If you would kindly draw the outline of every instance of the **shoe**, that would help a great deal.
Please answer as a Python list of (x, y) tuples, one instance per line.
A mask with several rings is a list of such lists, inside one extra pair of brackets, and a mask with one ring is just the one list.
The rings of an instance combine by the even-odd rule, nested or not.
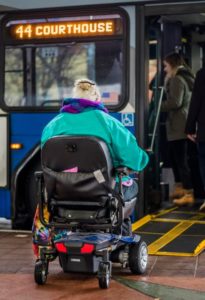
[(192, 206), (194, 203), (195, 202), (194, 197), (192, 192), (188, 192), (190, 193), (187, 193), (182, 197), (179, 199), (175, 199), (174, 198), (173, 203), (178, 206), (182, 206), (187, 205)]
[(205, 200), (200, 207), (199, 210), (200, 211), (205, 211)]
[(174, 190), (170, 196), (171, 199), (179, 198), (183, 197), (186, 193), (186, 191), (183, 187), (181, 183), (176, 183), (174, 187)]

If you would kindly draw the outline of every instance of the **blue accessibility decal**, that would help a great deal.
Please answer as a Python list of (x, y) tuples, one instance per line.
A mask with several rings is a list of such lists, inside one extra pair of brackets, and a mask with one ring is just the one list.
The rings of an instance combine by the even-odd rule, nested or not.
[(121, 121), (124, 126), (128, 126), (129, 127), (134, 126), (134, 113), (122, 113), (121, 116)]

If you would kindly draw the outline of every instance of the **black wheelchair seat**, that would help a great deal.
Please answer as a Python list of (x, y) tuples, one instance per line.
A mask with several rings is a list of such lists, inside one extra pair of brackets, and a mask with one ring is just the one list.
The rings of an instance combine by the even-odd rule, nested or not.
[[(117, 194), (114, 189), (116, 172), (114, 169), (109, 149), (105, 142), (95, 137), (89, 136), (57, 136), (48, 140), (42, 148), (42, 167), (44, 183), (47, 194), (47, 201), (48, 209), (51, 214), (53, 221), (65, 223), (69, 224), (74, 222), (86, 224), (108, 224), (113, 225), (113, 221), (118, 219), (118, 223), (122, 224), (122, 218), (128, 217), (135, 203), (135, 199), (129, 203), (124, 204), (122, 195)], [(114, 216), (114, 212), (119, 215)], [(72, 170), (78, 170), (75, 172)]]

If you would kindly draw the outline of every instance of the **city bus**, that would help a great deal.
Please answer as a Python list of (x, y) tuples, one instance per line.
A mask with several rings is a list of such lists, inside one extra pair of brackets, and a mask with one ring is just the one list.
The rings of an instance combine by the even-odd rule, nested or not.
[(103, 101), (112, 115), (123, 123), (137, 138), (139, 145), (149, 152), (150, 162), (146, 170), (139, 175), (139, 197), (134, 218), (137, 219), (158, 208), (168, 199), (169, 189), (173, 184), (173, 177), (167, 157), (165, 129), (165, 119), (160, 113), (160, 104), (163, 99), (163, 57), (168, 53), (174, 51), (182, 53), (194, 72), (202, 67), (205, 56), (205, 1), (133, 1), (93, 1), (74, 2), (63, 7), (60, 1), (56, 2), (56, 7), (13, 10), (1, 12), (0, 25), (0, 164), (0, 217), (11, 220), (13, 229), (30, 229), (36, 206), (36, 197), (34, 172), (40, 169), (40, 139), (43, 128), (59, 111), (63, 99), (70, 96), (74, 81), (79, 78), (88, 78), (97, 82), (101, 92)]

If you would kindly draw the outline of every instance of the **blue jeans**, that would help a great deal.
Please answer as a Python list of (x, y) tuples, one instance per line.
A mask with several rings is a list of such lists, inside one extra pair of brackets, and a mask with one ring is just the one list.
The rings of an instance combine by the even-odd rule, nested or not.
[(201, 174), (202, 179), (204, 187), (205, 189), (205, 142), (198, 142), (198, 148), (199, 162)]
[[(123, 188), (124, 202), (129, 201), (134, 198), (137, 197), (138, 191), (138, 185), (136, 181), (134, 179), (133, 182), (131, 186), (124, 186), (123, 184)], [(117, 192), (119, 192), (119, 185), (120, 184), (116, 183), (115, 190)]]

